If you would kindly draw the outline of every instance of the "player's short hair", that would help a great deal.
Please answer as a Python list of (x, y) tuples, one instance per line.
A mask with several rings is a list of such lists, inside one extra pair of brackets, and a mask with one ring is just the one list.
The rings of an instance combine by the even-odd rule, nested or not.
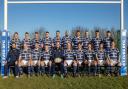
[(90, 41), (87, 46), (91, 45), (92, 50), (94, 47), (92, 43)]
[(107, 33), (112, 33), (109, 31), (107, 31)]
[(35, 42), (35, 44), (39, 44), (39, 42)]
[(47, 44), (45, 44), (45, 46), (50, 46)]
[(15, 44), (17, 43), (13, 42), (10, 44), (14, 44), (17, 45)]
[(47, 30), (45, 33), (49, 33)]
[(80, 32), (80, 30), (77, 30), (76, 33)]
[(16, 34), (18, 35), (18, 32), (13, 33)]
[(92, 45), (91, 41), (90, 43), (89, 41), (88, 45)]
[(59, 29), (58, 31), (57, 29), (56, 33), (59, 32), (60, 33)]
[(82, 42), (79, 42), (78, 45), (82, 45)]
[(69, 44), (72, 46), (71, 42), (69, 41), (66, 43)]
[(115, 43), (114, 39), (113, 41), (112, 39), (111, 43), (114, 42)]
[(85, 30), (85, 33), (89, 31), (87, 30)]
[(25, 34), (30, 34), (27, 32), (25, 32)]
[(60, 41), (57, 41), (55, 42), (60, 44)]
[(104, 42), (102, 41), (101, 40), (100, 45), (103, 44), (103, 48), (104, 46)]
[(35, 32), (35, 34), (39, 34), (39, 32)]
[(99, 32), (99, 30), (95, 30), (95, 33)]

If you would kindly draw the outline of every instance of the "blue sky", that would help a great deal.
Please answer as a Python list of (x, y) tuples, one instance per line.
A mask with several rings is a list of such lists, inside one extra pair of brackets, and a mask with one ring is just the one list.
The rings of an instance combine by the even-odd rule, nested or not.
[[(8, 18), (9, 19), (8, 26), (8, 30), (12, 33), (16, 31), (19, 32), (20, 36), (23, 37), (24, 32), (28, 31), (29, 32), (33, 31), (38, 28), (43, 27), (45, 28), (45, 30), (49, 31), (52, 37), (55, 35), (55, 31), (58, 30), (62, 31), (61, 32), (61, 34), (62, 36), (65, 30), (70, 30), (74, 27), (79, 26), (86, 27), (92, 29), (97, 26), (110, 29), (108, 28), (114, 27), (117, 29), (121, 28), (120, 27), (120, 9), (118, 4), (114, 5), (110, 4), (109, 5), (105, 4), (104, 5), (98, 4), (94, 5), (90, 4), (44, 4), (46, 5), (38, 4), (31, 4), (33, 5), (21, 4), (16, 5), (11, 4), (13, 5), (9, 5)], [(125, 10), (125, 28), (128, 29), (128, 0), (124, 0), (125, 2), (124, 8)], [(3, 30), (3, 0), (0, 0), (0, 30)]]

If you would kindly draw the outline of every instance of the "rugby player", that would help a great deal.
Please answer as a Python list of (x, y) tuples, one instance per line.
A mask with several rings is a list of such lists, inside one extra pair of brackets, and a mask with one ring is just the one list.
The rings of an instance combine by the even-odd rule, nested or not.
[(47, 44), (45, 44), (45, 50), (42, 51), (40, 55), (41, 56), (40, 61), (40, 65), (41, 75), (42, 75), (47, 72), (45, 71), (46, 69), (45, 70), (46, 66), (48, 69), (48, 74), (51, 74), (51, 69), (52, 61), (51, 60), (52, 56), (50, 48), (49, 50), (49, 45)]
[(75, 60), (73, 62), (73, 76), (76, 77), (77, 75), (78, 73), (79, 75), (79, 67), (81, 67), (83, 62), (85, 58), (84, 50), (82, 48), (82, 43), (80, 41), (78, 44), (78, 48), (79, 49), (75, 50)]
[(17, 32), (15, 32), (12, 39), (10, 43), (10, 47), (13, 45), (11, 44), (15, 42), (16, 44), (16, 49), (20, 50), (21, 48), (21, 42), (19, 38), (19, 36)]
[(95, 32), (95, 36), (92, 40), (93, 46), (94, 47), (94, 51), (97, 51), (99, 48), (99, 44), (101, 43), (102, 39), (101, 40), (99, 30), (96, 30)]
[(83, 39), (82, 38), (80, 35), (80, 31), (78, 30), (76, 31), (76, 35), (72, 40), (73, 44), (73, 48), (74, 50), (78, 50), (78, 43), (82, 43)]
[[(91, 43), (89, 43), (88, 46), (88, 50), (85, 51), (85, 63), (88, 64), (88, 75), (91, 75), (89, 74), (94, 73), (92, 74), (96, 76), (97, 70), (97, 62), (95, 58), (95, 52), (94, 51)], [(87, 60), (87, 61), (86, 62), (86, 60)], [(87, 66), (86, 65), (86, 67), (87, 67)], [(92, 69), (92, 72), (91, 71)]]
[(108, 65), (109, 69), (108, 67), (109, 71), (108, 71), (110, 75), (117, 74), (115, 75), (119, 75), (119, 73), (121, 65), (120, 60), (118, 47), (117, 49), (114, 41), (112, 41), (111, 45), (112, 43), (108, 56)]
[(75, 59), (75, 54), (72, 48), (72, 46), (70, 42), (69, 43), (68, 41), (67, 46), (66, 48), (68, 48), (64, 50), (64, 75), (66, 78), (67, 72), (68, 72), (67, 67), (72, 67), (73, 60)]
[(31, 66), (32, 62), (32, 58), (31, 51), (29, 49), (27, 44), (25, 42), (23, 45), (23, 50), (21, 50), (19, 58), (19, 64), (18, 62), (20, 73), (21, 76), (23, 73), (23, 67), (27, 67), (27, 72), (29, 78), (30, 76), (32, 72), (31, 73), (32, 69), (32, 64)]

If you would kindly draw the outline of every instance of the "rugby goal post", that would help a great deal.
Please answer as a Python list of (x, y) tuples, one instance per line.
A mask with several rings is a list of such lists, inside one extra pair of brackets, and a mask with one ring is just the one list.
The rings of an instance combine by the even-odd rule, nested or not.
[(121, 67), (121, 72), (120, 70), (121, 76), (127, 75), (127, 57), (126, 53), (127, 55), (126, 48), (126, 29), (124, 29), (124, 0), (114, 1), (115, 0), (111, 1), (88, 1), (90, 0), (86, 1), (14, 1), (4, 0), (4, 29), (2, 33), (2, 49), (1, 47), (2, 52), (2, 56), (1, 59), (2, 57), (1, 66), (1, 75), (4, 75), (4, 62), (6, 59), (7, 52), (9, 48), (9, 40), (8, 25), (8, 5), (11, 4), (119, 4), (120, 6), (120, 23), (121, 39), (121, 58), (120, 56), (122, 66)]

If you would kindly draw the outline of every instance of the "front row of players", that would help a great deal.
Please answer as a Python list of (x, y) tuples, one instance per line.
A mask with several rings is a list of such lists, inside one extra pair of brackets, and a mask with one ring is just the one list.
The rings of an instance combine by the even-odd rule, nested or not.
[(20, 53), (18, 49), (16, 49), (16, 45), (14, 42), (12, 45), (12, 50), (11, 48), (7, 56), (7, 60), (5, 63), (5, 74), (4, 78), (7, 78), (8, 71), (8, 67), (12, 66), (13, 65), (15, 69), (14, 70), (16, 78), (23, 74), (23, 69), (24, 67), (27, 68), (27, 72), (28, 76), (30, 76), (34, 74), (34, 73), (38, 75), (39, 74), (43, 75), (45, 73), (50, 75), (54, 78), (56, 73), (55, 69), (58, 68), (61, 74), (61, 76), (62, 78), (67, 75), (68, 72), (70, 67), (72, 69), (70, 70), (73, 74), (74, 77), (82, 73), (83, 74), (92, 75), (92, 74), (96, 76), (97, 75), (99, 75), (100, 76), (102, 72), (102, 67), (104, 67), (105, 73), (106, 74), (110, 76), (111, 75), (114, 73), (118, 74), (120, 70), (120, 66), (121, 66), (119, 59), (119, 52), (117, 48), (115, 48), (115, 43), (113, 40), (110, 50), (105, 51), (103, 46), (104, 46), (102, 42), (100, 44), (99, 50), (95, 52), (93, 49), (92, 44), (90, 43), (88, 44), (88, 48), (87, 50), (83, 50), (82, 48), (82, 44), (80, 42), (78, 45), (78, 50), (72, 50), (72, 46), (69, 41), (69, 43), (67, 43), (67, 48), (66, 50), (62, 50), (58, 41), (54, 50), (49, 50), (49, 49), (48, 45), (45, 45), (45, 50), (43, 50), (43, 51), (39, 49), (39, 43), (36, 43), (35, 45), (35, 49), (31, 50), (33, 51), (28, 50), (28, 48), (27, 44), (24, 44), (24, 47), (22, 51)]

